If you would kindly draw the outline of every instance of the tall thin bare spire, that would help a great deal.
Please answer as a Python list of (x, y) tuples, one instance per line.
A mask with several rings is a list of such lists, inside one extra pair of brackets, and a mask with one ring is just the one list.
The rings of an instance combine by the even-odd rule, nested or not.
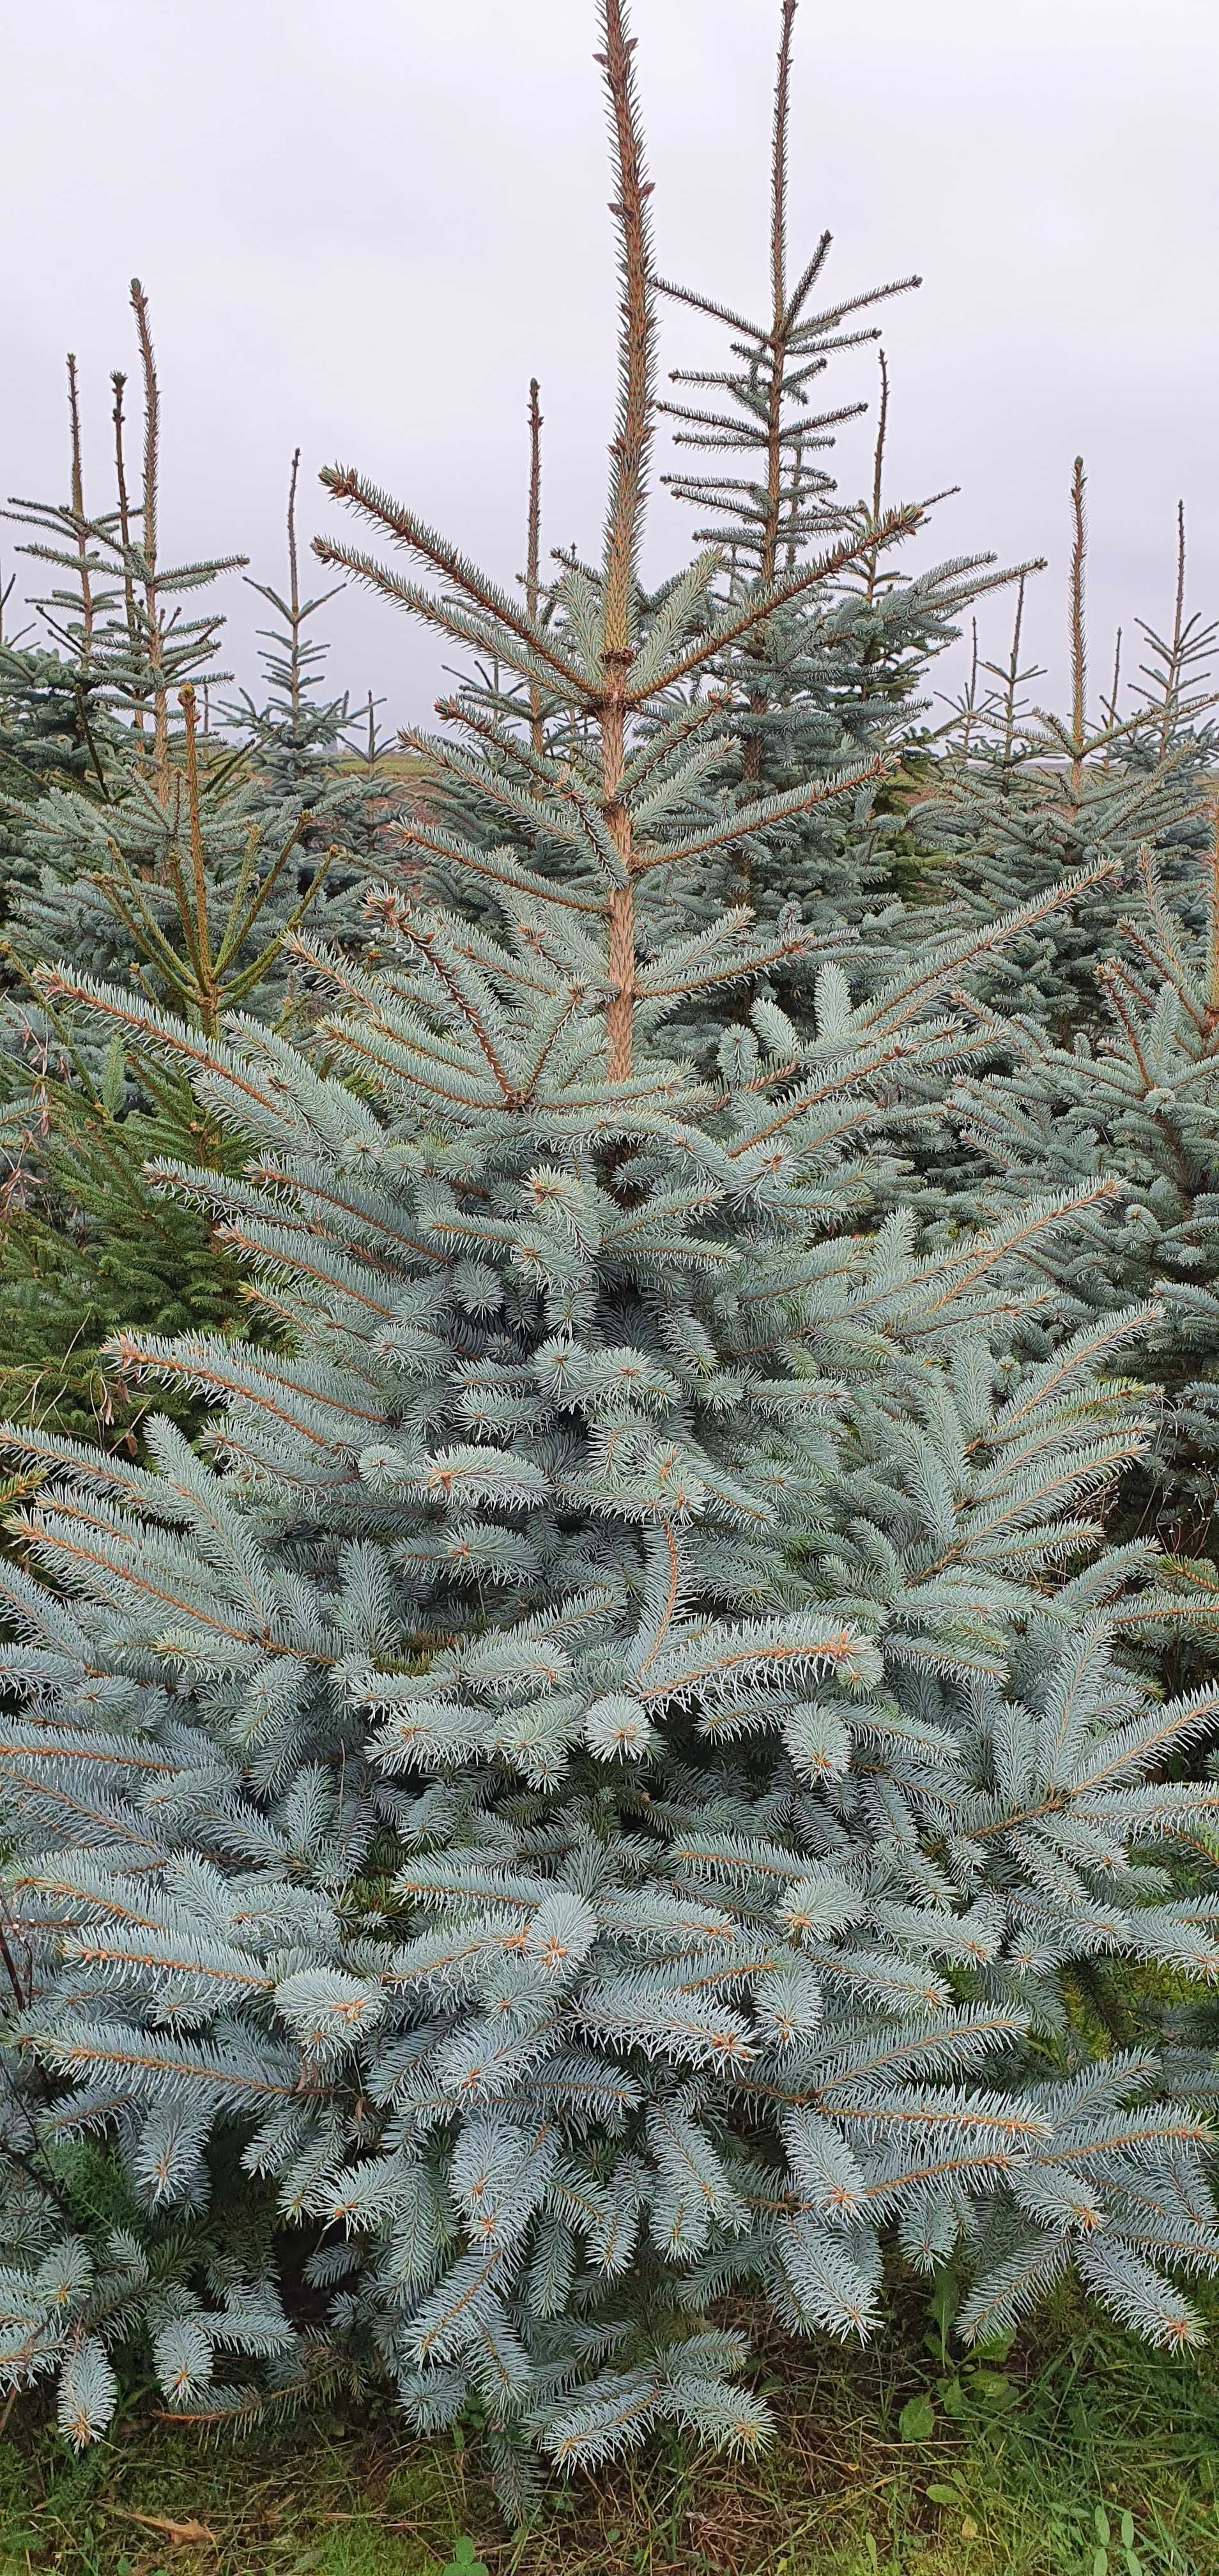
[(1086, 692), (1087, 686), (1085, 601), (1086, 556), (1087, 552), (1086, 477), (1082, 456), (1075, 457), (1071, 493), (1072, 537), (1069, 583), (1069, 644), (1072, 722), (1071, 798), (1077, 806), (1081, 795), (1086, 722)]
[(606, 536), (603, 596), (605, 694), (601, 710), (602, 769), (607, 828), (618, 854), (623, 882), (611, 893), (608, 911), (608, 964), (614, 995), (607, 1014), (610, 1079), (625, 1079), (631, 1070), (636, 967), (630, 814), (617, 795), (625, 766), (626, 676), (633, 649), (634, 598), (653, 425), (654, 301), (642, 147), (631, 60), (635, 40), (627, 34), (622, 0), (602, 0), (603, 51), (598, 57), (605, 75), (617, 192), (613, 208), (619, 235), (619, 418), (611, 453), (611, 484)]
[(147, 298), (139, 279), (132, 278), (130, 298), (136, 324), (144, 391), (144, 438), (140, 546), (145, 568), (146, 641), (153, 703), (153, 769), (158, 792), (164, 802), (170, 793), (168, 692), (162, 657), (163, 629), (157, 578), (159, 479), (160, 399)]
[[(532, 378), (529, 389), (530, 460), (527, 529), (526, 596), (530, 619), (536, 624), (539, 610), (540, 588), (541, 504), (541, 433), (543, 422), (540, 410), (540, 389), (538, 379)], [(542, 705), (540, 689), (535, 676), (529, 682), (531, 741), (534, 751), (543, 749)]]
[(68, 386), (71, 458), (71, 508), (76, 531), (81, 599), (81, 632), (80, 655), (82, 666), (86, 668), (91, 660), (94, 612), (89, 553), (89, 542), (84, 523), (84, 506), (82, 448), (76, 355), (69, 351), (66, 362)]

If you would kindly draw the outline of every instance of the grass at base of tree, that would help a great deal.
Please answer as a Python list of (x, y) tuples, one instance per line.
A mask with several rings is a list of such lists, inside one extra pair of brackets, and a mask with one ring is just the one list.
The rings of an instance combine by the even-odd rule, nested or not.
[[(406, 2436), (388, 2406), (361, 2403), (218, 2446), (161, 2424), (135, 2405), (110, 2437), (76, 2461), (48, 2425), (10, 2433), (0, 2465), (0, 2576), (206, 2576), (439, 2576), (459, 2536), (468, 2534), (491, 2576), (900, 2576), (1219, 2576), (1219, 2349), (1192, 2356), (1151, 2355), (1064, 2294), (1001, 2369), (965, 2370), (958, 2393), (921, 2315), (908, 2311), (901, 2331), (863, 2355), (764, 2339), (759, 2371), (779, 2418), (779, 2438), (765, 2459), (742, 2466), (667, 2437), (622, 2463), (550, 2491), (528, 2531), (506, 2534), (482, 2464), (477, 2430), (428, 2442)], [(922, 2395), (936, 2411), (932, 2436), (901, 2440), (902, 2408)]]

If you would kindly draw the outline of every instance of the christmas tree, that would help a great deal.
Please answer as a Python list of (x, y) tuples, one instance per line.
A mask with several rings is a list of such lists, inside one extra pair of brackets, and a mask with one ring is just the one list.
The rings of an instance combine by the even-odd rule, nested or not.
[(918, 816), (923, 846), (936, 854), (936, 882), (949, 901), (949, 918), (980, 918), (1031, 899), (1073, 870), (1094, 872), (1084, 900), (1047, 916), (1037, 936), (1006, 951), (991, 989), (998, 998), (1018, 984), (1022, 1010), (1039, 1016), (1058, 1041), (1097, 1024), (1096, 964), (1111, 952), (1119, 917), (1148, 850), (1173, 882), (1177, 872), (1197, 885), (1195, 862), (1210, 840), (1208, 773), (1215, 752), (1206, 667), (1216, 630), (1185, 614), (1184, 519), (1180, 515), (1174, 624), (1167, 640), (1139, 621), (1148, 660), (1122, 714), (1120, 632), (1109, 691), (1095, 715), (1090, 705), (1085, 586), (1087, 550), (1086, 477), (1079, 457), (1072, 474), (1067, 612), (1070, 706), (1062, 715), (1030, 702), (1027, 691), (1045, 674), (1021, 663), (1025, 592), (1019, 589), (1007, 663), (978, 668), (947, 732), (935, 787)]
[[(951, 989), (1002, 934), (995, 924), (853, 998), (838, 928), (719, 910), (718, 863), (828, 801), (823, 773), (699, 814), (702, 744), (735, 738), (737, 653), (847, 563), (853, 537), (726, 598), (715, 555), (643, 601), (636, 576), (654, 420), (654, 287), (633, 71), (621, 0), (600, 0), (620, 264), (620, 402), (600, 563), (563, 568), (541, 612), (347, 467), (328, 485), (406, 566), (328, 538), (319, 551), (504, 676), (481, 716), (486, 756), (445, 745), (479, 829), (413, 822), (440, 875), (420, 900), (389, 884), (374, 898), (379, 964), (294, 939), (320, 999), (323, 1058), (247, 1012), (214, 1033), (65, 965), (46, 991), (178, 1078), (243, 1153), (241, 1171), (162, 1160), (155, 1183), (210, 1214), (252, 1280), (265, 1343), (123, 1331), (114, 1364), (213, 1409), (203, 1444), (153, 1418), (145, 1464), (17, 1424), (5, 1436), (28, 1484), (0, 1581), (15, 1633), (0, 1770), (8, 1830), (5, 2373), (18, 2386), (58, 2369), (64, 2430), (83, 2443), (113, 2412), (117, 2348), (138, 2333), (171, 2409), (196, 2422), (239, 2421), (356, 2373), (386, 2376), (413, 2424), (438, 2428), (477, 2406), (510, 2509), (527, 2507), (535, 2452), (566, 2468), (599, 2461), (664, 2420), (747, 2452), (768, 2438), (740, 2335), (708, 2314), (728, 2286), (756, 2282), (793, 2331), (866, 2334), (881, 2317), (884, 2244), (929, 2272), (951, 2256), (972, 2274), (963, 2331), (989, 2339), (1072, 2266), (1122, 2323), (1176, 2346), (1202, 2330), (1176, 2278), (1219, 2268), (1219, 2236), (1205, 2178), (1207, 2065), (1157, 2043), (1101, 2054), (1071, 2007), (1071, 1970), (1115, 1957), (1213, 1975), (1215, 1901), (1173, 1868), (1214, 1822), (1219, 1785), (1164, 1769), (1214, 1733), (1219, 1691), (1165, 1697), (1155, 1662), (1165, 1636), (1214, 1633), (1217, 1605), (1166, 1579), (1151, 1544), (1105, 1545), (1107, 1498), (1152, 1437), (1153, 1403), (1119, 1364), (1150, 1320), (1127, 1305), (1031, 1356), (1055, 1244), (1116, 1193), (1106, 1174), (924, 1247), (911, 1209), (860, 1223), (916, 1112), (972, 1044)], [(81, 2229), (81, 2145), (102, 2136), (119, 2156), (127, 2204), (108, 2237)], [(791, 958), (815, 978), (811, 1026), (797, 1029), (766, 983)], [(304, 2230), (307, 2299), (292, 2297), (282, 2240)], [(683, 1032), (718, 1012), (712, 1061)]]
[(11, 861), (5, 926), (0, 1138), (3, 1169), (0, 1269), (6, 1321), (5, 1406), (82, 1430), (111, 1424), (114, 1400), (98, 1366), (102, 1341), (120, 1319), (168, 1332), (240, 1316), (236, 1278), (194, 1215), (150, 1193), (142, 1172), (150, 1152), (200, 1148), (223, 1161), (223, 1138), (205, 1131), (185, 1084), (133, 1067), (118, 1032), (104, 1047), (51, 996), (45, 964), (104, 973), (177, 1010), (207, 1035), (236, 1006), (282, 1021), (297, 999), (284, 943), (310, 910), (355, 931), (366, 862), (361, 851), (336, 880), (348, 814), (360, 814), (381, 780), (342, 778), (333, 759), (343, 707), (316, 708), (308, 691), (315, 664), (301, 630), (316, 603), (301, 603), (293, 564), (284, 662), (274, 657), (271, 712), (249, 709), (244, 742), (211, 734), (207, 718), (222, 625), (217, 613), (190, 614), (196, 596), (239, 559), (167, 567), (160, 548), (162, 405), (146, 297), (137, 280), (131, 289), (143, 388), (143, 466), (134, 498), (125, 447), (125, 377), (112, 377), (116, 509), (100, 516), (85, 510), (76, 366), (70, 361), (71, 491), (66, 505), (13, 504), (30, 556), (54, 583), (40, 604), (52, 650), (7, 656), (13, 692), (3, 779)]
[(842, 560), (826, 580), (781, 599), (771, 615), (726, 645), (712, 668), (731, 694), (732, 747), (724, 775), (739, 802), (819, 776), (830, 784), (874, 757), (847, 797), (793, 810), (763, 843), (743, 836), (724, 875), (725, 899), (745, 900), (764, 913), (793, 898), (821, 925), (873, 914), (873, 937), (893, 915), (891, 897), (900, 889), (904, 808), (930, 708), (929, 673), (936, 657), (956, 639), (963, 610), (1011, 573), (995, 573), (991, 556), (947, 562), (918, 573), (903, 571), (900, 553), (912, 522), (882, 502), (891, 378), (881, 350), (877, 422), (869, 494), (845, 504), (823, 460), (839, 427), (865, 410), (861, 402), (816, 409), (831, 359), (880, 336), (866, 317), (878, 303), (919, 286), (918, 277), (823, 301), (832, 236), (824, 232), (797, 276), (790, 261), (788, 200), (796, 0), (782, 0), (772, 136), (767, 312), (760, 324), (701, 292), (658, 280), (658, 292), (730, 332), (729, 365), (673, 374), (686, 399), (657, 406), (675, 425), (675, 443), (707, 458), (663, 478), (701, 516), (700, 541), (721, 551), (715, 594), (730, 603), (769, 589), (806, 560), (811, 547), (843, 545)]

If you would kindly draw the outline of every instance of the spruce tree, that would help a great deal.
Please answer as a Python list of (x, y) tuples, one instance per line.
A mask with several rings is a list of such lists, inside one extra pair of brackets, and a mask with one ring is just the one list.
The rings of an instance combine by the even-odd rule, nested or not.
[(263, 659), (268, 693), (260, 704), (246, 691), (232, 712), (240, 729), (250, 734), (256, 750), (258, 769), (267, 792), (279, 802), (296, 795), (313, 813), (327, 789), (332, 755), (343, 739), (348, 720), (348, 698), (318, 699), (316, 689), (326, 657), (326, 647), (309, 632), (311, 623), (342, 585), (310, 598), (301, 598), (296, 512), (300, 449), (292, 457), (287, 507), (288, 584), (286, 597), (269, 583), (251, 582), (279, 622), (263, 632)]
[[(19, 875), (25, 847), (9, 800), (31, 800), (56, 781), (94, 782), (100, 775), (98, 737), (106, 723), (97, 699), (97, 679), (90, 655), (75, 646), (66, 654), (29, 640), (30, 627), (14, 629), (10, 607), (18, 580), (15, 571), (0, 586), (0, 859), (4, 867), (4, 918), (9, 914), (14, 879)], [(83, 478), (77, 361), (69, 352), (67, 362), (72, 508), (83, 514)], [(75, 560), (85, 641), (92, 632), (92, 600), (86, 548), (81, 540)]]
[(883, 505), (890, 380), (883, 349), (870, 490), (854, 504), (844, 501), (824, 461), (839, 428), (867, 409), (862, 402), (815, 409), (831, 359), (880, 337), (866, 317), (879, 302), (919, 287), (917, 276), (823, 301), (832, 236), (824, 232), (798, 275), (790, 261), (788, 203), (796, 0), (781, 0), (772, 139), (766, 319), (757, 323), (712, 296), (661, 279), (657, 291), (730, 333), (730, 362), (712, 369), (673, 372), (684, 398), (657, 406), (675, 425), (675, 443), (698, 458), (663, 479), (701, 515), (700, 541), (721, 550), (716, 592), (725, 601), (748, 599), (803, 563), (812, 547), (848, 541), (837, 577), (783, 600), (772, 615), (726, 646), (713, 667), (731, 693), (732, 739), (723, 779), (740, 802), (818, 775), (840, 781), (870, 754), (882, 756), (848, 797), (797, 810), (762, 841), (743, 836), (724, 875), (725, 900), (747, 901), (764, 914), (793, 899), (821, 926), (876, 914), (874, 938), (900, 887), (902, 826), (911, 777), (900, 774), (926, 733), (928, 673), (937, 655), (955, 640), (963, 609), (1000, 581), (989, 555), (904, 573), (899, 555), (912, 523)]
[(205, 1029), (259, 988), (264, 1008), (283, 1004), (269, 971), (305, 908), (296, 882), (307, 804), (278, 781), (271, 797), (250, 782), (247, 751), (217, 744), (199, 724), (198, 690), (229, 678), (215, 667), (223, 620), (215, 610), (186, 614), (195, 596), (246, 559), (232, 557), (178, 566), (164, 564), (160, 539), (162, 406), (146, 295), (137, 279), (131, 285), (143, 390), (143, 456), (137, 499), (132, 499), (125, 447), (125, 376), (113, 375), (116, 509), (99, 517), (85, 511), (73, 411), (73, 491), (68, 505), (16, 502), (9, 511), (31, 534), (21, 551), (61, 577), (40, 605), (70, 680), (89, 686), (109, 725), (88, 794), (63, 786), (31, 805), (11, 800), (27, 853), (24, 884), (12, 901), (10, 941), (19, 960), (62, 957), (91, 971), (128, 975), (137, 988), (197, 1016)]
[[(952, 2258), (973, 2276), (961, 2324), (982, 2339), (1008, 2326), (1070, 2263), (1121, 2320), (1172, 2346), (1201, 2332), (1175, 2277), (1219, 2268), (1200, 2066), (1147, 2049), (1097, 2056), (1069, 2003), (1071, 1967), (1113, 1954), (1214, 1973), (1214, 1899), (1180, 1893), (1167, 1861), (1215, 1817), (1219, 1787), (1162, 1773), (1214, 1729), (1219, 1692), (1165, 1700), (1154, 1684), (1156, 1640), (1213, 1611), (1162, 1586), (1150, 1546), (1104, 1547), (1104, 1500), (1151, 1435), (1143, 1390), (1103, 1369), (1143, 1328), (1142, 1309), (1094, 1323), (1035, 1366), (1021, 1360), (1024, 1311), (1045, 1296), (1039, 1256), (1109, 1178), (924, 1252), (909, 1212), (856, 1231), (861, 1168), (902, 1133), (901, 1065), (929, 1088), (968, 1041), (944, 1001), (968, 944), (853, 1004), (834, 933), (717, 912), (713, 860), (826, 798), (821, 774), (690, 827), (690, 749), (724, 712), (703, 678), (844, 563), (841, 546), (725, 602), (704, 559), (641, 616), (636, 572), (651, 440), (654, 323), (647, 197), (622, 0), (600, 0), (620, 257), (620, 404), (600, 565), (565, 570), (543, 620), (350, 468), (329, 485), (412, 569), (328, 540), (321, 553), (506, 675), (482, 764), (456, 753), (481, 834), (415, 823), (416, 844), (495, 901), (495, 928), (441, 898), (382, 892), (379, 967), (296, 941), (327, 1002), (324, 1065), (250, 1014), (212, 1035), (65, 967), (49, 991), (177, 1073), (250, 1155), (241, 1175), (162, 1164), (158, 1183), (216, 1216), (275, 1336), (262, 1348), (123, 1332), (117, 1365), (215, 1408), (204, 1451), (153, 1420), (147, 1466), (16, 1425), (6, 1437), (30, 1482), (0, 1579), (15, 1631), (0, 1769), (7, 1818), (8, 2252), (0, 2363), (18, 2386), (58, 2368), (64, 2430), (83, 2442), (110, 2418), (120, 2346), (139, 2332), (169, 2405), (189, 2421), (235, 2421), (356, 2372), (385, 2374), (416, 2426), (441, 2427), (476, 2403), (510, 2508), (525, 2508), (535, 2450), (567, 2469), (602, 2459), (666, 2420), (743, 2451), (768, 2438), (766, 2403), (740, 2385), (743, 2339), (707, 2314), (727, 2286), (757, 2282), (793, 2330), (864, 2334), (880, 2319), (883, 2242), (928, 2271)], [(105, 2243), (81, 2233), (78, 2143), (101, 2135), (121, 2156), (129, 2211)], [(788, 955), (815, 970), (815, 1031), (797, 1032), (763, 980)], [(717, 994), (723, 1022), (710, 1071), (669, 1031)], [(289, 2226), (307, 2231), (309, 2300), (296, 2312), (278, 2260)], [(677, 876), (694, 891), (675, 932), (649, 888)]]
[[(1069, 589), (1071, 716), (1060, 719), (1029, 703), (1041, 671), (1022, 666), (1023, 584), (1006, 664), (978, 664), (956, 711), (947, 774), (951, 803), (925, 809), (947, 845), (949, 883), (973, 889), (964, 907), (948, 898), (933, 916), (945, 924), (1050, 882), (1064, 858), (1091, 857), (1095, 873), (1076, 898), (994, 952), (980, 981), (992, 996), (972, 1013), (987, 1070), (962, 1074), (953, 1097), (953, 1124), (977, 1161), (972, 1186), (967, 1163), (942, 1152), (949, 1188), (992, 1217), (1027, 1195), (1107, 1175), (1121, 1191), (1116, 1214), (1086, 1222), (1047, 1259), (1059, 1291), (1050, 1336), (1135, 1298), (1158, 1306), (1149, 1359), (1166, 1393), (1153, 1450), (1125, 1497), (1132, 1526), (1154, 1527), (1174, 1550), (1206, 1554), (1219, 1486), (1214, 1384), (1219, 1348), (1210, 1279), (1219, 1246), (1213, 1215), (1219, 1159), (1214, 1060), (1217, 1009), (1213, 694), (1208, 685), (1216, 630), (1187, 612), (1184, 509), (1179, 510), (1174, 612), (1166, 636), (1139, 620), (1143, 665), (1122, 706), (1122, 635), (1096, 726), (1087, 717), (1084, 474), (1078, 459), (1072, 485), (1072, 553)], [(1004, 1017), (1016, 982), (1020, 1009)]]
[(1184, 521), (1180, 523), (1174, 625), (1167, 639), (1139, 621), (1148, 657), (1126, 713), (1120, 708), (1121, 636), (1108, 695), (1094, 714), (1090, 690), (1085, 588), (1087, 551), (1086, 480), (1082, 458), (1075, 459), (1070, 494), (1071, 539), (1067, 596), (1069, 710), (1060, 714), (1029, 702), (1028, 691), (1044, 673), (1021, 665), (1024, 590), (1019, 591), (1007, 664), (982, 666), (987, 687), (968, 691), (946, 736), (933, 794), (919, 810), (918, 824), (952, 919), (981, 918), (1030, 900), (1073, 870), (1093, 872), (1084, 901), (1046, 917), (1037, 937), (1006, 950), (990, 986), (998, 998), (1018, 984), (1022, 1011), (1040, 1016), (1056, 1040), (1069, 1042), (1076, 1027), (1097, 1028), (1095, 965), (1107, 954), (1144, 850), (1154, 853), (1170, 881), (1207, 847), (1208, 772), (1215, 752), (1205, 668), (1216, 630), (1185, 614)]
[(993, 1069), (957, 1085), (953, 1107), (964, 1134), (992, 1168), (990, 1198), (1008, 1204), (1051, 1187), (1074, 1188), (1101, 1174), (1121, 1184), (1120, 1222), (1085, 1234), (1059, 1272), (1064, 1291), (1102, 1313), (1138, 1298), (1158, 1310), (1150, 1349), (1166, 1398), (1139, 1511), (1174, 1548), (1206, 1552), (1219, 1506), (1219, 1040), (1219, 856), (1213, 843), (1200, 859), (1177, 849), (1167, 863), (1142, 850), (1124, 910), (1095, 969), (1096, 1027), (1059, 1046), (1036, 1013), (992, 1023)]
[[(200, 720), (200, 693), (218, 683), (219, 615), (189, 612), (214, 579), (241, 559), (167, 567), (160, 548), (162, 405), (146, 297), (137, 280), (132, 288), (143, 397), (143, 458), (134, 496), (126, 450), (125, 377), (112, 377), (116, 508), (100, 516), (85, 509), (76, 369), (70, 360), (71, 489), (66, 505), (13, 504), (30, 556), (54, 584), (40, 604), (54, 653), (25, 654), (18, 729), (25, 757), (7, 763), (3, 784), (13, 851), (4, 930), (3, 1070), (0, 1074), (0, 1294), (4, 1310), (6, 1411), (28, 1410), (77, 1431), (110, 1423), (114, 1402), (98, 1368), (101, 1343), (119, 1319), (164, 1332), (234, 1320), (238, 1283), (195, 1216), (150, 1192), (142, 1172), (149, 1154), (201, 1146), (223, 1162), (223, 1137), (205, 1134), (186, 1085), (132, 1066), (118, 1030), (104, 1047), (51, 997), (45, 965), (113, 975), (212, 1033), (233, 1006), (280, 1018), (296, 1004), (284, 942), (308, 911), (326, 906), (346, 811), (367, 802), (368, 783), (329, 778), (319, 764), (338, 739), (331, 711), (309, 702), (310, 650), (300, 631), (314, 603), (301, 604), (293, 575), (283, 710), (251, 723), (245, 745), (214, 737)], [(344, 927), (356, 927), (356, 866), (339, 891)]]
[(259, 701), (246, 691), (224, 713), (241, 740), (253, 788), (252, 804), (282, 828), (296, 822), (299, 833), (298, 887), (325, 853), (329, 869), (321, 915), (328, 936), (358, 940), (368, 934), (358, 906), (366, 879), (366, 858), (377, 847), (383, 866), (392, 802), (383, 749), (378, 742), (372, 693), (357, 717), (347, 694), (331, 698), (318, 693), (328, 649), (313, 632), (314, 621), (342, 584), (310, 598), (302, 596), (296, 514), (300, 448), (292, 458), (287, 507), (287, 590), (245, 577), (279, 622), (261, 633), (266, 694)]

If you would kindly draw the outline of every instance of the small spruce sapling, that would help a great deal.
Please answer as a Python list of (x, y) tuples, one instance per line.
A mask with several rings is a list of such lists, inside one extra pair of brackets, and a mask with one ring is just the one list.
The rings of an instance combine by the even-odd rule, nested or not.
[(330, 859), (323, 851), (298, 883), (304, 808), (263, 813), (237, 753), (200, 732), (197, 687), (214, 667), (221, 620), (184, 610), (230, 562), (165, 567), (159, 542), (162, 405), (146, 298), (137, 280), (131, 288), (143, 387), (143, 457), (138, 499), (132, 499), (125, 445), (124, 376), (112, 377), (116, 508), (99, 517), (85, 510), (76, 366), (69, 362), (70, 500), (61, 508), (16, 502), (11, 512), (31, 534), (24, 551), (53, 576), (41, 609), (54, 652), (25, 659), (25, 720), (17, 723), (24, 756), (4, 766), (5, 811), (16, 851), (3, 932), (0, 1273), (6, 1321), (5, 1406), (76, 1429), (110, 1425), (114, 1401), (99, 1372), (99, 1347), (120, 1316), (160, 1331), (218, 1323), (233, 1311), (237, 1283), (195, 1217), (150, 1192), (141, 1167), (151, 1151), (224, 1151), (182, 1082), (147, 1067), (137, 1080), (117, 1030), (104, 1044), (71, 1014), (61, 976), (102, 971), (179, 1011), (206, 1035), (236, 1006), (280, 1015), (289, 994), (283, 944), (318, 896)]
[(804, 562), (811, 547), (846, 544), (829, 578), (776, 600), (773, 612), (727, 642), (711, 667), (731, 693), (733, 731), (716, 785), (742, 805), (818, 775), (841, 792), (818, 806), (797, 805), (761, 838), (743, 830), (723, 873), (723, 900), (749, 902), (764, 918), (794, 899), (819, 927), (866, 918), (885, 964), (884, 911), (895, 890), (894, 856), (903, 818), (903, 760), (919, 739), (927, 667), (954, 638), (963, 609), (1010, 574), (993, 572), (993, 556), (955, 561), (911, 574), (896, 560), (909, 526), (882, 501), (890, 377), (883, 353), (870, 497), (845, 504), (823, 460), (839, 428), (867, 409), (858, 400), (825, 411), (812, 408), (831, 359), (879, 338), (876, 328), (855, 318), (921, 284), (917, 276), (819, 303), (832, 237), (824, 232), (799, 275), (793, 275), (787, 247), (795, 0), (782, 0), (772, 135), (767, 313), (758, 323), (699, 291), (658, 279), (658, 294), (728, 330), (732, 356), (727, 366), (673, 372), (684, 398), (657, 405), (674, 427), (674, 443), (710, 461), (685, 465), (663, 479), (701, 514), (700, 541), (721, 551), (715, 593), (726, 603), (763, 594)]
[(1215, 632), (1184, 616), (1184, 524), (1180, 519), (1174, 629), (1167, 642), (1143, 626), (1149, 656), (1130, 711), (1119, 712), (1120, 638), (1110, 691), (1094, 721), (1089, 704), (1085, 585), (1087, 553), (1086, 481), (1082, 459), (1076, 458), (1071, 483), (1068, 606), (1069, 713), (1029, 705), (1025, 692), (1042, 673), (1019, 668), (1024, 591), (1018, 597), (1011, 653), (1007, 667), (983, 666), (993, 685), (979, 697), (969, 691), (937, 765), (937, 791), (921, 808), (918, 821), (952, 918), (980, 918), (1027, 901), (1081, 866), (1097, 872), (1082, 900), (1047, 917), (1035, 938), (1012, 944), (997, 965), (989, 993), (999, 999), (1016, 984), (1023, 1012), (1041, 1017), (1055, 1040), (1069, 1044), (1076, 1028), (1097, 1029), (1096, 965), (1109, 951), (1143, 851), (1155, 853), (1171, 885), (1175, 868), (1206, 849), (1213, 731), (1204, 720), (1212, 703), (1202, 668)]

